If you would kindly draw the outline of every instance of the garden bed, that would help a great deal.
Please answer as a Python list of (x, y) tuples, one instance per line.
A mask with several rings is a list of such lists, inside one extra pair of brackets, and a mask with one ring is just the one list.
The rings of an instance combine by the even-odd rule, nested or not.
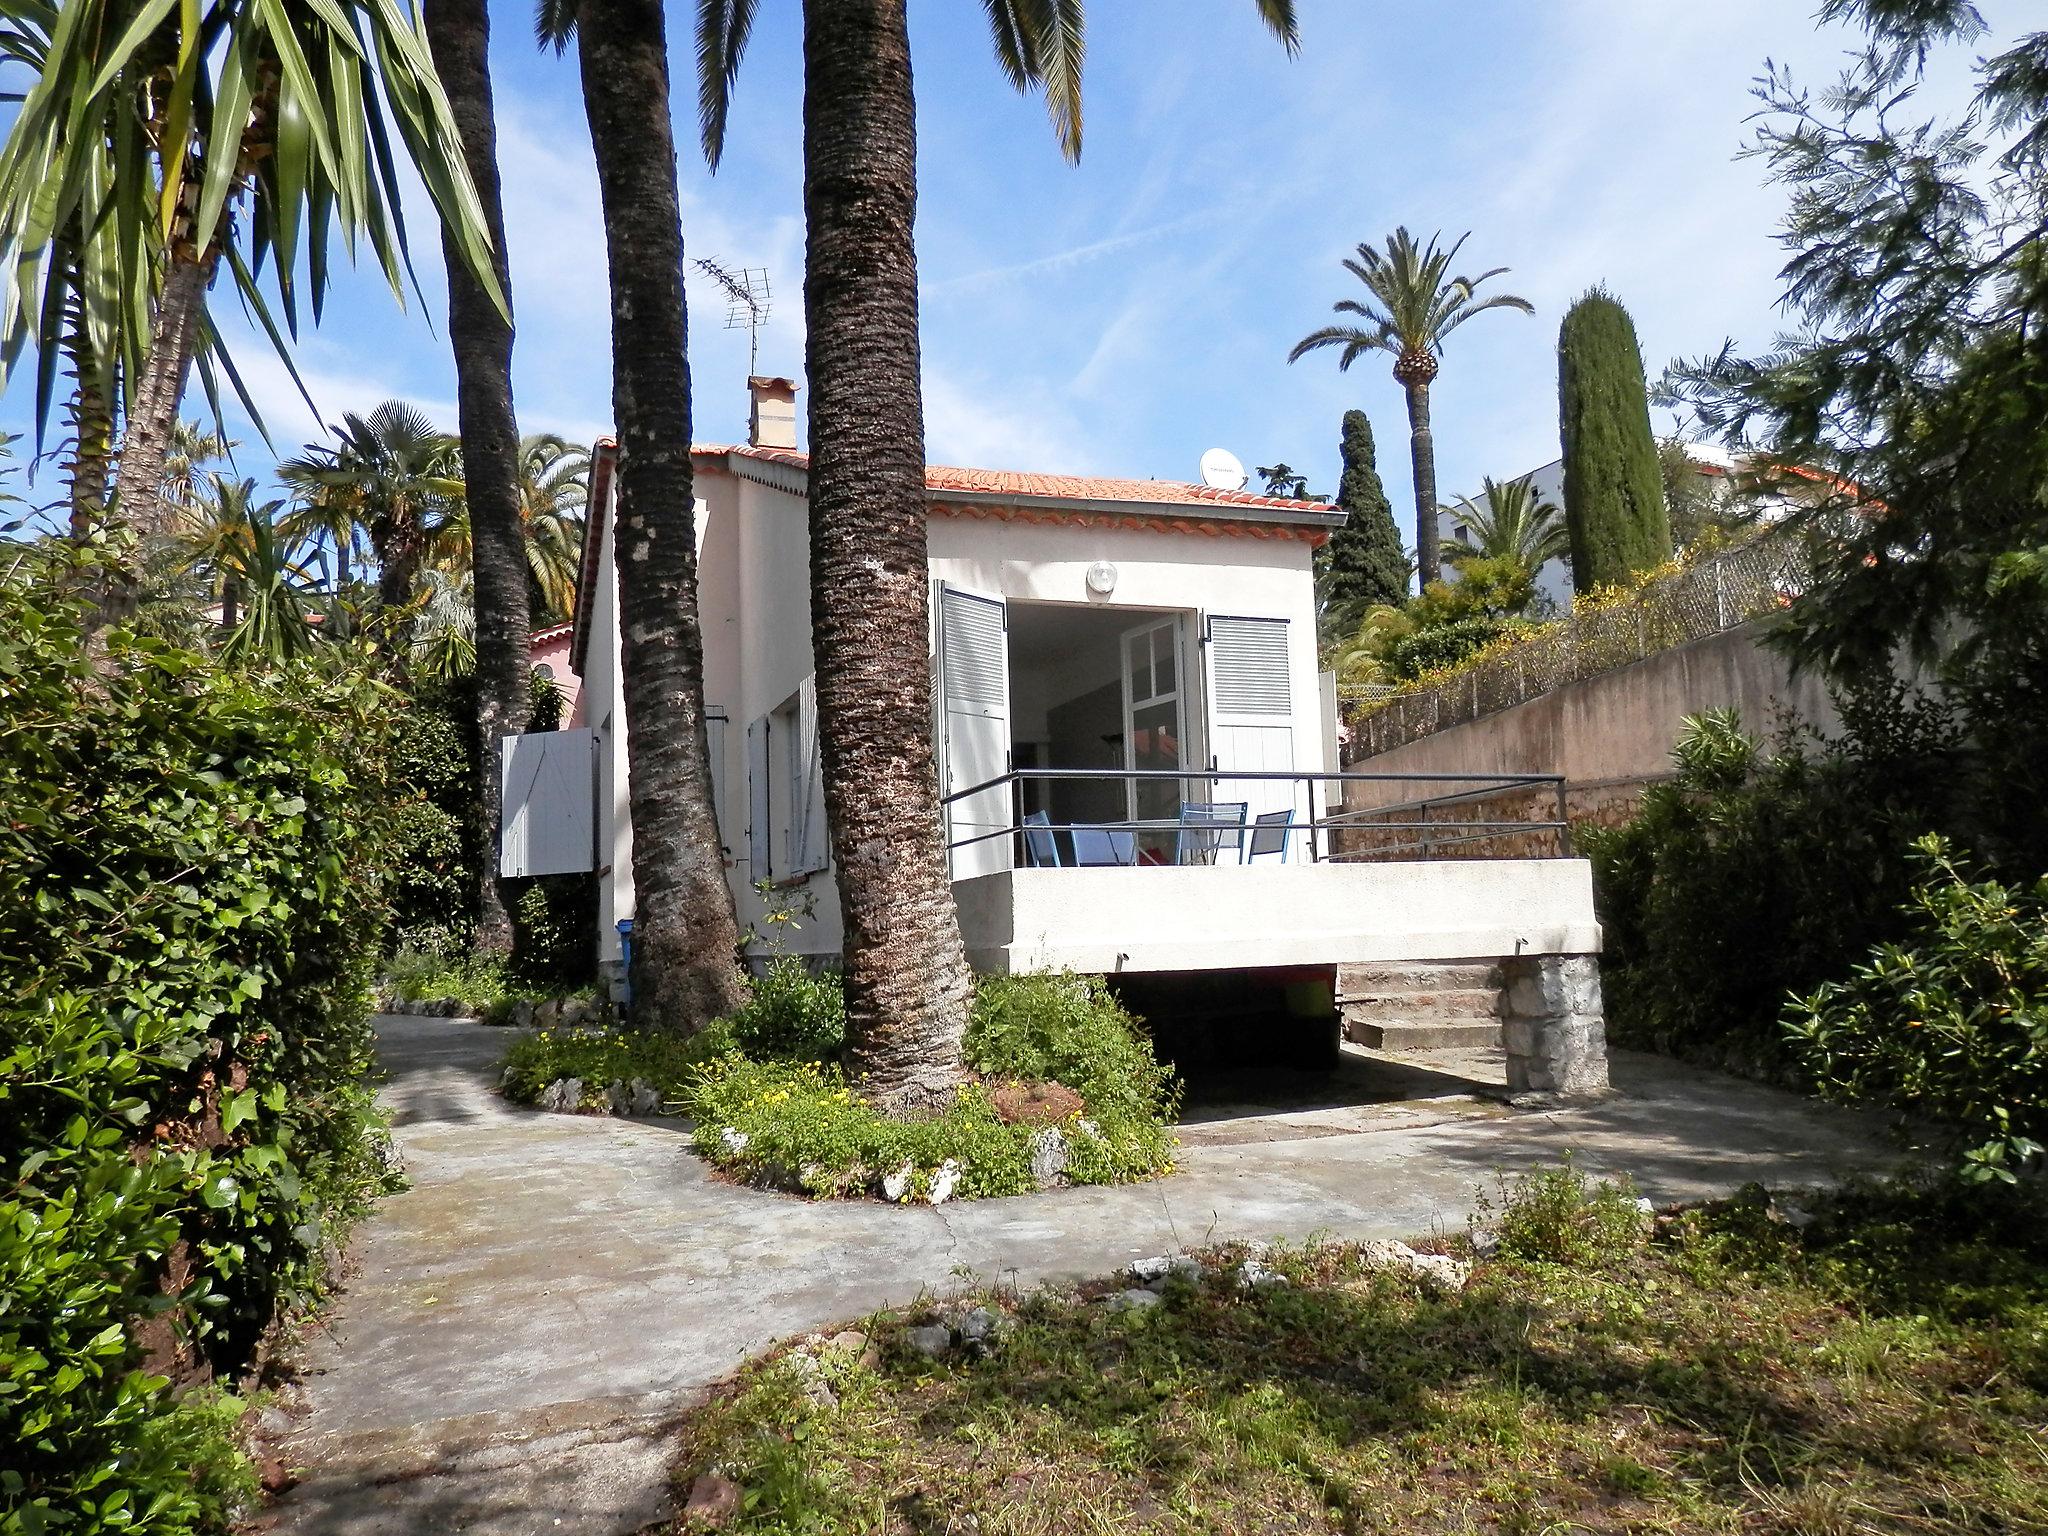
[(2015, 1532), (2048, 1529), (2048, 1234), (2038, 1193), (1956, 1185), (1774, 1200), (1758, 1188), (1702, 1208), (1647, 1215), (1627, 1189), (1589, 1187), (1568, 1169), (1529, 1180), (1473, 1234), (1421, 1245), (1326, 1245), (1271, 1252), (1239, 1246), (1156, 1260), (1079, 1290), (973, 1293), (805, 1337), (749, 1367), (681, 1428), (675, 1485), (690, 1507), (682, 1526), (739, 1532), (951, 1530), (1002, 1533), (1374, 1531)]
[(1066, 975), (985, 978), (979, 987), (965, 1046), (972, 1073), (942, 1112), (894, 1120), (867, 1104), (836, 1062), (844, 1043), (844, 1014), (836, 977), (814, 977), (794, 962), (780, 962), (755, 984), (752, 1000), (738, 1014), (689, 1039), (610, 1029), (543, 1029), (509, 1049), (500, 1087), (510, 1100), (554, 1109), (601, 1113), (670, 1112), (693, 1119), (695, 1149), (722, 1172), (743, 1182), (818, 1197), (872, 1197), (902, 1202), (1010, 1195), (1068, 1185), (1132, 1182), (1172, 1171), (1178, 1086), (1158, 1060), (1141, 1025), (1119, 1006), (1099, 981)]

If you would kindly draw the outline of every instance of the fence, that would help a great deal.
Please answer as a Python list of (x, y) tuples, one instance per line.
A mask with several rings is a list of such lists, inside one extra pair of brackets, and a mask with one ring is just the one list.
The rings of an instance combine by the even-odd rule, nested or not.
[(1349, 711), (1353, 761), (1374, 756), (1437, 732), (1519, 704), (1561, 686), (1625, 667), (1663, 650), (1730, 629), (1786, 606), (1809, 585), (1810, 561), (1796, 538), (1767, 534), (1683, 568), (1642, 588), (1626, 601), (1585, 609), (1534, 632), (1510, 649), (1462, 669), (1432, 685), (1379, 700), (1367, 696)]

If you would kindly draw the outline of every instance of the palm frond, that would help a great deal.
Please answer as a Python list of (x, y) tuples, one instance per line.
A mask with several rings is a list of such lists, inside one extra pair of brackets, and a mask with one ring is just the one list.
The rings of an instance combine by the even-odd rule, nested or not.
[(708, 164), (715, 173), (722, 157), (731, 98), (753, 23), (758, 0), (699, 0), (696, 36), (700, 122), (703, 150)]

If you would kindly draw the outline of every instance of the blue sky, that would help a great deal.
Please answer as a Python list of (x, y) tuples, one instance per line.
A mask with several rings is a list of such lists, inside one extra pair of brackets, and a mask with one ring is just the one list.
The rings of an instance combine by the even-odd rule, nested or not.
[[(1738, 160), (1752, 79), (1770, 56), (1825, 84), (1850, 38), (1816, 31), (1804, 0), (1301, 0), (1303, 52), (1291, 61), (1257, 24), (1250, 0), (1097, 0), (1091, 11), (1085, 159), (1072, 169), (1059, 157), (1040, 102), (1011, 93), (992, 60), (980, 8), (970, 0), (912, 0), (922, 165), (919, 221), (929, 453), (941, 463), (1188, 479), (1206, 447), (1228, 446), (1250, 466), (1284, 460), (1334, 490), (1339, 416), (1354, 405), (1372, 415), (1389, 496), (1412, 534), (1404, 411), (1384, 362), (1368, 358), (1341, 375), (1329, 353), (1287, 366), (1287, 349), (1355, 285), (1338, 260), (1404, 222), (1419, 233), (1473, 231), (1461, 268), (1512, 267), (1500, 286), (1533, 300), (1538, 316), (1485, 315), (1452, 338), (1434, 400), (1440, 487), (1448, 497), (1556, 457), (1554, 343), (1563, 309), (1592, 283), (1607, 284), (1635, 313), (1652, 376), (1673, 356), (1769, 343), (1778, 328), (1775, 228), (1785, 202), (1755, 162)], [(495, 8), (494, 61), (519, 339), (515, 378), (522, 428), (588, 438), (609, 428), (609, 359), (603, 235), (574, 62), (535, 51), (524, 5)], [(737, 95), (724, 166), (714, 178), (697, 155), (687, 5), (671, 5), (688, 254), (769, 269), (777, 295), (760, 354), (763, 371), (801, 373), (800, 79), (796, 0), (766, 0)], [(429, 303), (397, 308), (374, 269), (342, 274), (323, 328), (302, 338), (298, 361), (325, 418), (402, 395), (453, 428), (453, 374), (442, 332), (440, 258), (423, 195), (413, 198), (414, 256)], [(731, 442), (745, 432), (746, 335), (725, 330), (723, 301), (693, 272), (691, 349), (698, 440)], [(317, 424), (262, 343), (227, 318), (282, 453), (317, 433)], [(21, 377), (0, 401), (0, 426), (25, 428), (31, 384)], [(245, 471), (262, 474), (270, 457), (246, 422), (232, 420)], [(1930, 105), (1961, 99), (1962, 71), (1951, 68), (1930, 87)], [(1985, 7), (2008, 37), (2024, 0)]]

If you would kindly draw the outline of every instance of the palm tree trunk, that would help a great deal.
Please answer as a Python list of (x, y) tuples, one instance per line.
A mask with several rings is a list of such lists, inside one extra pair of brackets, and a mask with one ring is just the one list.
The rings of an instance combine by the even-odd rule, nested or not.
[(223, 632), (232, 631), (237, 625), (240, 615), (241, 584), (238, 578), (230, 577), (222, 585), (222, 610), (221, 627)]
[(117, 512), (126, 525), (143, 535), (165, 532), (166, 503), (162, 493), (164, 464), (196, 346), (213, 259), (185, 254), (173, 248), (152, 323), (152, 335), (122, 439), (117, 486)]
[(811, 598), (825, 797), (844, 925), (844, 964), (851, 1062), (868, 1096), (892, 1111), (916, 1110), (947, 1098), (962, 1074), (962, 1040), (973, 987), (950, 884), (931, 741), (927, 536), (917, 270), (913, 236), (916, 195), (915, 112), (904, 0), (806, 0), (804, 141), (810, 427)]
[(1417, 381), (1405, 385), (1407, 407), (1411, 428), (1411, 452), (1417, 523), (1418, 589), (1438, 579), (1441, 573), (1437, 511), (1438, 502), (1430, 406), (1430, 387), (1427, 382)]
[(584, 0), (576, 23), (582, 87), (599, 177), (610, 275), (615, 417), (620, 445), (615, 522), (635, 888), (633, 996), (636, 1014), (661, 1029), (693, 1030), (737, 1007), (746, 992), (737, 961), (739, 933), (713, 813), (699, 621), (683, 256), (664, 24), (660, 0)]
[[(511, 383), (513, 326), (470, 270), (458, 242), (443, 231), (444, 259), (449, 281), (449, 333), (456, 365), (464, 484), (471, 536), (475, 623), (477, 732), (486, 852), (480, 882), (478, 943), (487, 953), (510, 954), (514, 938), (494, 855), (501, 812), (500, 742), (523, 724), (527, 694), (528, 581), (518, 492), (519, 440)], [(508, 307), (510, 287), (497, 159), (493, 94), (488, 68), (489, 19), (485, 0), (426, 0), (424, 26), (436, 69), (447, 96), (492, 242), (494, 270)]]
[(70, 530), (74, 539), (84, 541), (99, 526), (104, 516), (113, 463), (113, 418), (111, 402), (100, 382), (81, 376), (73, 394), (70, 411), (74, 445), (70, 467)]

